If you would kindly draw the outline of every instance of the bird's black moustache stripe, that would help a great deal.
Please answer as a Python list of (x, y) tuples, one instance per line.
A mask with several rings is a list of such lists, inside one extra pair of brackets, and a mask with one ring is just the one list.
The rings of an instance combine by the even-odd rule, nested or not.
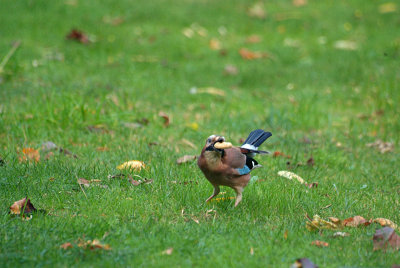
[(215, 148), (213, 144), (211, 145), (207, 147), (206, 147), (205, 151), (216, 151), (221, 153), (221, 157), (223, 157), (225, 153), (224, 149), (219, 149)]

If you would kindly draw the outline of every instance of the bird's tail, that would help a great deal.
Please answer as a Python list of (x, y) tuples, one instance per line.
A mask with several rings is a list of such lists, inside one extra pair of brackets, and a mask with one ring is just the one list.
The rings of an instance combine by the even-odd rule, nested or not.
[(269, 132), (266, 132), (260, 129), (259, 129), (252, 131), (244, 142), (241, 147), (242, 149), (247, 150), (253, 153), (259, 153), (264, 154), (270, 152), (262, 151), (258, 150), (258, 147), (267, 139), (273, 135)]

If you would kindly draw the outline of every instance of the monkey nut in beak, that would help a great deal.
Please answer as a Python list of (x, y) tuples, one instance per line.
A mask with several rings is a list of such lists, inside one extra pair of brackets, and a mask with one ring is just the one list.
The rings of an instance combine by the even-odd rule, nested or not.
[(218, 142), (216, 143), (215, 143), (214, 147), (218, 149), (224, 149), (231, 148), (233, 147), (231, 143), (229, 142)]

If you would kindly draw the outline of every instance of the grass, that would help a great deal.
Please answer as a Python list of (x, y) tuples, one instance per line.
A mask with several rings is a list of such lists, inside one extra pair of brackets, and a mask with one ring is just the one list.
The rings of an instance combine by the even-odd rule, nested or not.
[[(352, 236), (344, 238), (331, 238), (332, 231), (310, 232), (305, 229), (305, 214), (345, 218), (357, 215), (367, 218), (384, 217), (400, 224), (398, 152), (400, 124), (399, 61), (400, 44), (398, 10), (382, 14), (378, 8), (387, 1), (310, 1), (306, 6), (294, 7), (290, 1), (265, 1), (266, 19), (247, 16), (247, 9), (254, 3), (246, 1), (40, 1), (2, 1), (0, 12), (0, 58), (7, 54), (13, 41), (20, 40), (21, 44), (5, 66), (0, 85), (0, 157), (7, 163), (0, 167), (0, 262), (3, 267), (28, 266), (160, 266), (287, 267), (298, 258), (307, 257), (321, 267), (386, 267), (400, 263), (399, 254), (391, 252), (372, 251), (372, 237), (377, 226), (345, 229)], [(194, 162), (177, 166), (176, 159), (185, 154), (198, 154), (209, 134), (222, 134), (235, 144), (256, 127), (271, 131), (274, 135), (261, 148), (290, 155), (292, 159), (263, 157), (257, 159), (265, 167), (252, 173), (261, 180), (245, 188), (242, 204), (233, 209), (234, 200), (203, 203), (213, 190)], [(56, 153), (51, 159), (32, 163), (18, 161), (22, 148), (39, 148), (44, 141), (50, 141), (77, 154), (78, 159)], [(118, 174), (117, 165), (132, 159), (143, 160), (148, 167), (136, 174), (155, 180), (152, 184), (134, 186), (124, 179), (107, 179), (108, 174)], [(300, 166), (291, 170), (311, 182), (319, 182), (318, 188), (312, 189), (277, 176), (278, 171), (287, 169), (286, 162), (305, 162), (311, 155), (315, 161), (315, 166)], [(9, 205), (26, 196), (43, 212), (35, 213), (29, 222), (9, 215)], [(59, 249), (61, 244), (80, 239), (98, 239), (111, 246), (112, 250)], [(94, 42), (84, 45), (64, 38), (73, 27), (85, 31)], [(379, 139), (394, 143), (394, 152), (382, 153), (365, 145)], [(237, 51), (243, 48), (268, 53), (269, 57), (256, 60), (243, 60)], [(227, 95), (190, 94), (190, 88), (211, 87), (223, 89)], [(107, 188), (92, 186), (83, 191), (76, 182), (80, 177), (100, 180)], [(335, 49), (337, 40), (347, 40), (358, 44), (355, 50)], [(183, 36), (182, 30), (189, 27), (206, 29), (206, 35)], [(209, 49), (210, 38), (219, 39), (224, 53)], [(123, 123), (142, 122), (148, 120), (148, 124), (136, 129), (126, 128)], [(224, 75), (226, 64), (237, 66), (238, 75)], [(164, 127), (159, 111), (167, 113), (172, 121), (169, 127)], [(122, 24), (114, 25), (104, 22), (106, 17), (123, 18)], [(328, 248), (317, 248), (310, 243), (316, 239), (328, 242)], [(260, 35), (261, 43), (247, 43), (245, 39), (252, 34)], [(232, 189), (224, 188), (222, 197), (234, 196)], [(170, 256), (161, 253), (170, 246), (174, 249)], [(87, 126), (99, 126), (103, 131), (90, 131)], [(109, 151), (98, 151), (97, 147), (107, 147)], [(186, 144), (182, 139), (192, 142), (195, 147)]]

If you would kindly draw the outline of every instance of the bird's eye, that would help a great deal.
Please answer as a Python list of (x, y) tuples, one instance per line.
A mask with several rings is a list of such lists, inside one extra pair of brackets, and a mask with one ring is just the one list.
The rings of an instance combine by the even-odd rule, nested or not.
[(211, 141), (210, 137), (209, 139), (208, 137), (207, 142), (210, 143)]

